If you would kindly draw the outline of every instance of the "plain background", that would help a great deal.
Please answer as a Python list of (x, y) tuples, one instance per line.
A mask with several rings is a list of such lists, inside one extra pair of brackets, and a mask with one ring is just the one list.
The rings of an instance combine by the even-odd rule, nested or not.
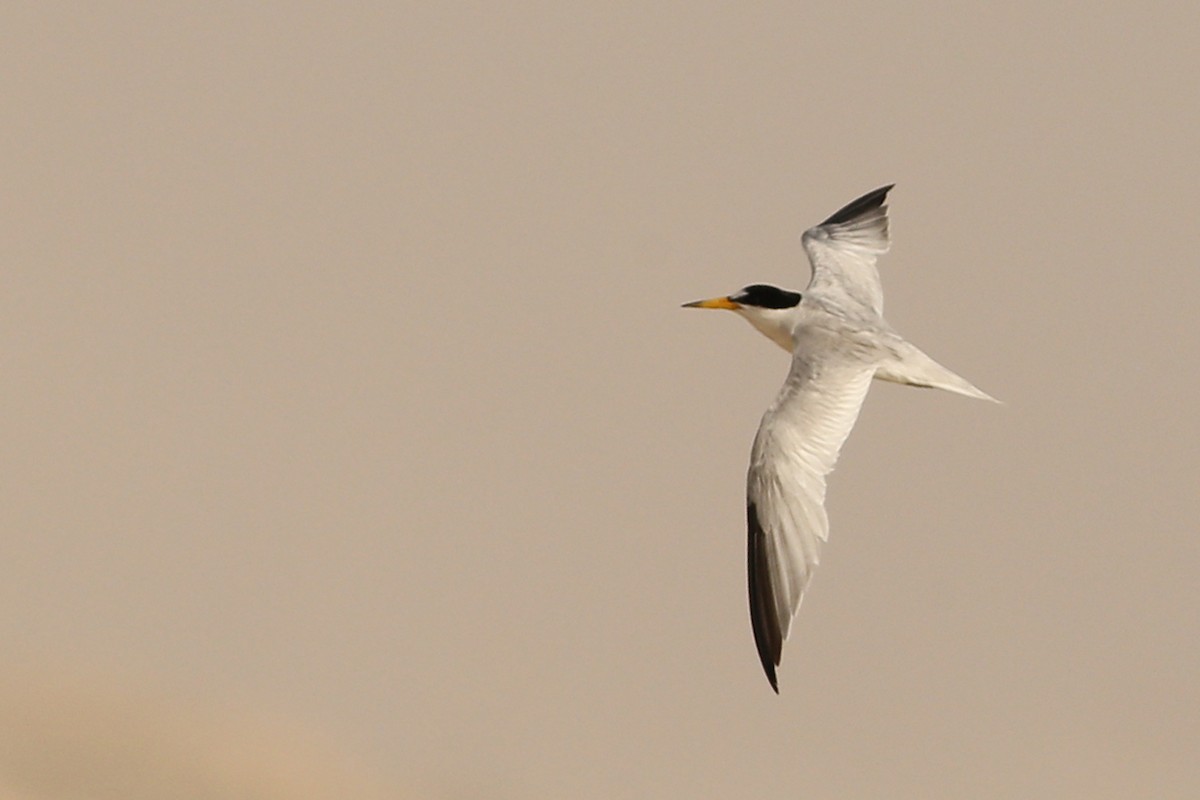
[[(295, 763), (317, 771), (323, 759), (390, 796), (529, 798), (1191, 798), (1200, 793), (1199, 371), (1199, 7), (1195, 2), (1067, 4), (362, 3), (8, 3), (0, 16), (0, 62), (5, 78), (0, 156), (0, 634), (25, 716), (6, 714), (0, 786), (17, 798), (156, 796), (154, 775), (211, 775), (213, 739), (245, 755), (264, 742), (325, 741)], [(831, 540), (786, 649), (776, 698), (757, 665), (745, 601), (743, 479), (752, 434), (787, 369), (787, 357), (732, 315), (679, 310), (679, 304), (762, 281), (801, 289), (809, 276), (798, 234), (863, 192), (892, 181), (893, 250), (881, 263), (891, 323), (1005, 405), (876, 384), (830, 485)], [(287, 788), (289, 757), (247, 758), (244, 784), (178, 776), (194, 797), (317, 797), (315, 780)]]

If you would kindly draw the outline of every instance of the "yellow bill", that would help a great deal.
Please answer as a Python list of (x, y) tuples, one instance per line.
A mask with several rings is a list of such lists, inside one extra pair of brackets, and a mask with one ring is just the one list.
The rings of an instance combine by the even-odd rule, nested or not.
[(691, 302), (683, 304), (683, 307), (734, 310), (741, 308), (739, 304), (735, 302), (729, 297), (719, 297), (710, 299)]

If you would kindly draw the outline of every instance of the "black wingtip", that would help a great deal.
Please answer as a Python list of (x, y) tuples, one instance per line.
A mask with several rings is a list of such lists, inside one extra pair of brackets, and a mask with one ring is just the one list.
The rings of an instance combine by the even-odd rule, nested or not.
[(820, 225), (837, 225), (849, 222), (870, 211), (882, 206), (886, 200), (889, 191), (894, 188), (895, 184), (889, 184), (866, 194), (853, 201), (840, 209), (824, 221)]
[(765, 534), (759, 522), (754, 503), (747, 503), (748, 545), (747, 549), (749, 596), (752, 626), (757, 650), (764, 671), (775, 694), (779, 693), (775, 667), (779, 663), (782, 646), (782, 635), (773, 597), (766, 551)]

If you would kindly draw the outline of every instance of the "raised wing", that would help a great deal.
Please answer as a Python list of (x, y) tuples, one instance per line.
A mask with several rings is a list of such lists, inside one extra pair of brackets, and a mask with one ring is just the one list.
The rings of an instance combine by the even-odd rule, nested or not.
[(882, 314), (883, 301), (881, 284), (876, 266), (877, 257), (888, 250), (889, 242), (886, 198), (893, 185), (889, 185), (873, 191), (848, 204), (819, 225), (808, 230), (801, 237), (812, 266), (812, 278), (806, 291), (832, 296), (872, 310), (877, 315)]
[(788, 378), (772, 407), (765, 413), (753, 446), (747, 485), (749, 599), (752, 625), (759, 656), (772, 688), (778, 692), (775, 669), (781, 661), (781, 650), (814, 567), (818, 564), (821, 544), (828, 539), (828, 523), (824, 505), (827, 475), (833, 468), (841, 448), (857, 418), (874, 372), (872, 366), (816, 364), (806, 360), (799, 349)]

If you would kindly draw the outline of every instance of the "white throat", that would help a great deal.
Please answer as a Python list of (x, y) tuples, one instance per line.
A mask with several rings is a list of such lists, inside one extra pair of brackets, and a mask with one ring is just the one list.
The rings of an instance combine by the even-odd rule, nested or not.
[(796, 323), (797, 308), (769, 309), (753, 306), (741, 306), (736, 312), (746, 320), (765, 336), (789, 353), (793, 352), (795, 344), (793, 334)]

